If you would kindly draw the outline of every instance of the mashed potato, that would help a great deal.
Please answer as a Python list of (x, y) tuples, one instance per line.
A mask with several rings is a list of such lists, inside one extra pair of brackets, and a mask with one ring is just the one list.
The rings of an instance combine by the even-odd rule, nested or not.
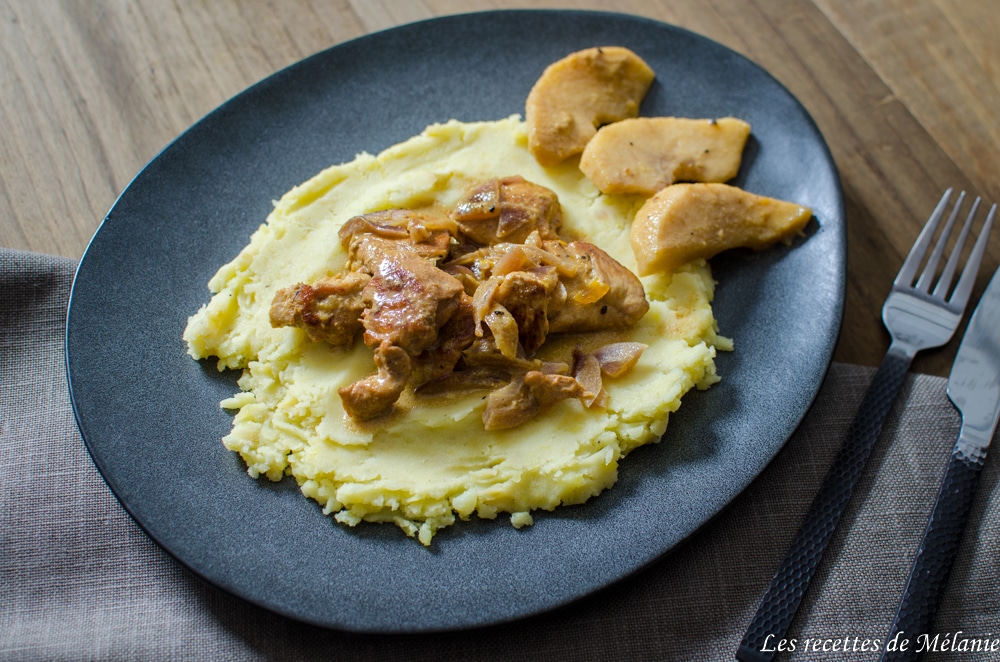
[(563, 357), (577, 346), (627, 339), (649, 345), (634, 368), (619, 378), (605, 380), (606, 406), (587, 408), (577, 399), (566, 399), (538, 417), (510, 430), (483, 431), (483, 391), (429, 400), (406, 392), (394, 414), (374, 422), (355, 422), (346, 415), (337, 390), (373, 372), (372, 351), (362, 343), (338, 351), (293, 327), (271, 328), (268, 309), (276, 290), (298, 282), (310, 282), (338, 272), (348, 259), (337, 233), (347, 219), (372, 211), (396, 208), (451, 208), (477, 181), (514, 174), (556, 191), (563, 208), (563, 237), (590, 240), (634, 272), (636, 263), (629, 244), (629, 223), (642, 198), (601, 194), (573, 162), (543, 169), (529, 153), (524, 123), (516, 116), (496, 122), (435, 124), (416, 137), (374, 156), (364, 153), (351, 162), (329, 168), (284, 195), (241, 253), (210, 280), (211, 300), (190, 318), (183, 336), (194, 359), (217, 357), (219, 369), (241, 369), (240, 392), (221, 404), (237, 413), (224, 445), (242, 456), (252, 477), (293, 475), (303, 493), (342, 523), (393, 522), (427, 546), (437, 530), (474, 515), (488, 519), (507, 512), (517, 528), (533, 523), (531, 511), (584, 502), (616, 482), (619, 461), (636, 446), (659, 440), (686, 390), (716, 383), (715, 349), (728, 349), (729, 341), (719, 335), (711, 307), (714, 286), (708, 265), (700, 260), (670, 274), (655, 274), (642, 279), (651, 308), (633, 329), (599, 334), (551, 336), (540, 351), (542, 357)]

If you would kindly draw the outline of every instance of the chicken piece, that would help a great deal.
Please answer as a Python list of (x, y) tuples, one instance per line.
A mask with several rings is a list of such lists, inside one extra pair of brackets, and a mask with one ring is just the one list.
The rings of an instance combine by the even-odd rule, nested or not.
[[(461, 283), (423, 258), (411, 244), (370, 234), (352, 241), (358, 261), (372, 276), (362, 292), (365, 309), (362, 318), (365, 344), (373, 349), (377, 373), (338, 390), (348, 415), (361, 421), (386, 413), (397, 400), (410, 379), (414, 369), (414, 358), (431, 349), (424, 366), (428, 371), (422, 378), (436, 373), (435, 360), (442, 361), (446, 355), (458, 360), (461, 350), (442, 344), (448, 340), (439, 333), (461, 309), (471, 317), (471, 304)], [(455, 328), (450, 331), (452, 340), (460, 344), (464, 342), (461, 323), (457, 322)]]
[(447, 322), (459, 307), (465, 292), (461, 283), (422, 257), (406, 243), (369, 236), (357, 244), (356, 254), (360, 262), (373, 276), (363, 291), (363, 298), (366, 308), (362, 316), (365, 343), (373, 348), (385, 343), (400, 347), (412, 356), (416, 356), (434, 343), (441, 326)]
[(520, 425), (537, 416), (540, 412), (558, 402), (570, 398), (586, 398), (597, 394), (591, 394), (573, 377), (566, 375), (545, 373), (536, 369), (525, 373), (520, 373), (507, 385), (490, 393), (482, 415), (485, 430), (509, 429)]
[(370, 235), (386, 240), (404, 241), (410, 245), (409, 250), (428, 260), (439, 260), (448, 254), (452, 242), (452, 238), (457, 232), (457, 225), (450, 219), (410, 210), (393, 209), (374, 212), (349, 219), (338, 233), (343, 246), (348, 249), (352, 259), (349, 267), (356, 268), (355, 254), (357, 245)]
[(557, 290), (549, 304), (549, 333), (584, 332), (627, 328), (639, 321), (649, 308), (642, 283), (633, 273), (593, 243), (579, 241), (568, 243), (547, 240), (544, 244), (545, 249), (559, 257), (573, 262), (577, 267), (573, 275), (560, 277), (564, 290)]
[(740, 247), (760, 250), (780, 241), (788, 241), (802, 231), (812, 216), (811, 209), (794, 203), (757, 195), (729, 185), (716, 183), (670, 185), (649, 199), (637, 212), (631, 229), (630, 240), (641, 275), (672, 270), (695, 259), (708, 259), (722, 251)]
[(501, 242), (524, 243), (529, 235), (537, 231), (542, 238), (549, 239), (557, 238), (562, 219), (561, 208), (557, 195), (548, 188), (529, 182), (518, 175), (501, 179), (491, 179), (475, 187), (456, 207), (451, 216), (463, 236), (478, 246), (489, 246)]
[(509, 429), (520, 425), (538, 415), (541, 408), (537, 399), (533, 395), (530, 388), (525, 385), (523, 374), (519, 374), (516, 378), (500, 388), (493, 391), (487, 396), (486, 403), (482, 416), (483, 425), (486, 430)]
[[(568, 364), (521, 360), (505, 361), (487, 349), (481, 353), (476, 352), (485, 362), (473, 361), (471, 370), (452, 373), (428, 386), (427, 394), (437, 394), (478, 389), (491, 389), (482, 417), (485, 429), (494, 430), (514, 428), (530, 420), (552, 405), (569, 398), (579, 399), (586, 407), (606, 407), (608, 397), (603, 385), (603, 376), (620, 377), (636, 363), (646, 346), (640, 343), (623, 342), (601, 347), (595, 353), (585, 353), (578, 349), (574, 351), (574, 363), (571, 376)], [(473, 359), (475, 354), (466, 354)]]
[(530, 91), (526, 103), (526, 119), (529, 149), (539, 163), (545, 166), (551, 166), (581, 152), (600, 126), (638, 115), (641, 103), (654, 79), (655, 73), (638, 55), (626, 48), (613, 46), (587, 49), (573, 53), (547, 67)]
[(362, 293), (370, 278), (368, 273), (350, 272), (322, 279), (311, 285), (300, 283), (295, 286), (278, 290), (273, 298), (270, 310), (270, 321), (273, 327), (294, 326), (304, 329), (312, 340), (325, 341), (337, 348), (352, 347), (354, 339), (363, 329), (361, 318), (364, 307)]
[(358, 420), (368, 420), (384, 413), (391, 409), (402, 393), (408, 381), (411, 370), (411, 358), (405, 351), (398, 347), (385, 343), (375, 348), (374, 357), (376, 368), (375, 374), (338, 389), (344, 409), (351, 418)]
[(440, 379), (451, 373), (463, 355), (464, 351), (471, 346), (475, 339), (475, 330), (476, 326), (473, 316), (472, 298), (465, 294), (460, 297), (458, 309), (451, 316), (439, 329), (435, 342), (414, 359), (413, 371), (410, 380), (417, 388), (428, 382)]
[(745, 145), (750, 133), (750, 124), (731, 117), (712, 120), (665, 117), (628, 119), (602, 127), (584, 149), (580, 162), (580, 170), (604, 193), (652, 195), (666, 186), (678, 181), (695, 182), (726, 182), (737, 176)]
[(530, 356), (542, 345), (549, 331), (548, 302), (560, 282), (553, 268), (538, 268), (530, 271), (516, 271), (499, 277), (499, 282), (491, 300), (508, 312), (516, 324), (518, 339), (526, 355)]
[[(559, 240), (549, 240), (531, 244), (499, 244), (462, 257), (458, 262), (482, 280), (472, 297), (478, 336), (482, 336), (482, 323), (489, 327), (502, 354), (512, 358), (518, 340), (528, 356), (542, 344), (549, 333), (593, 331), (626, 328), (639, 320), (649, 308), (642, 284), (635, 275), (595, 245), (585, 242), (566, 243)], [(453, 268), (456, 264), (450, 263), (444, 268)]]
[(492, 333), (497, 347), (505, 357), (511, 358), (520, 353), (530, 355), (542, 345), (548, 333), (548, 301), (559, 286), (559, 276), (557, 268), (544, 262), (552, 256), (538, 246), (528, 245), (501, 244), (482, 253), (483, 263), (478, 265), (479, 270), (490, 275), (477, 289), (473, 297), (478, 336), (482, 334), (481, 323), (485, 323)]

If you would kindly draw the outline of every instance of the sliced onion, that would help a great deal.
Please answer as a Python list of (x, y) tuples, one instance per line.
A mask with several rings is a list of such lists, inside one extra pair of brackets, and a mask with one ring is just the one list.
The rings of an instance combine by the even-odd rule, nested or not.
[(482, 323), (491, 311), (493, 307), (493, 297), (497, 289), (501, 282), (501, 278), (490, 278), (482, 283), (476, 290), (472, 298), (473, 312), (473, 316), (476, 323), (476, 337), (482, 337)]
[(594, 354), (603, 372), (610, 377), (615, 378), (622, 376), (635, 365), (648, 345), (636, 342), (621, 342), (605, 345), (596, 350)]
[(524, 373), (515, 376), (513, 380), (505, 386), (492, 392), (487, 398), (486, 405), (483, 412), (482, 419), (486, 430), (498, 430), (516, 427), (536, 416), (541, 408), (538, 401), (524, 382)]
[(503, 276), (513, 272), (525, 270), (535, 266), (534, 264), (529, 261), (528, 257), (523, 249), (520, 245), (513, 245), (494, 263), (491, 273), (493, 277)]
[(580, 398), (587, 407), (591, 407), (603, 391), (602, 369), (598, 360), (593, 354), (578, 352), (575, 354), (574, 369), (574, 376), (585, 392)]
[(477, 187), (461, 202), (457, 205), (453, 213), (453, 218), (458, 221), (476, 221), (497, 217), (500, 213), (500, 185), (498, 179), (491, 179)]
[(510, 359), (515, 358), (518, 352), (519, 332), (517, 322), (508, 310), (501, 305), (494, 303), (483, 321), (492, 332), (497, 348), (506, 357)]

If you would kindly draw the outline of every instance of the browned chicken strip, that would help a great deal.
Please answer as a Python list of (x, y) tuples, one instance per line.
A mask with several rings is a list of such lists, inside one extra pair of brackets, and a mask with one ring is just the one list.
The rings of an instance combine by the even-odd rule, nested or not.
[(406, 243), (368, 236), (356, 246), (356, 255), (372, 276), (363, 293), (366, 308), (362, 316), (365, 343), (373, 348), (385, 343), (401, 347), (412, 356), (416, 356), (435, 342), (439, 330), (451, 317), (458, 308), (465, 293), (461, 283), (422, 257)]
[(335, 347), (351, 347), (356, 336), (362, 331), (361, 315), (364, 309), (362, 291), (370, 279), (370, 274), (359, 272), (350, 272), (322, 279), (311, 285), (302, 283), (278, 291), (272, 301), (270, 312), (270, 320), (273, 327), (294, 326), (304, 329), (312, 339), (325, 341)]
[(411, 370), (411, 357), (399, 347), (386, 344), (373, 349), (377, 373), (337, 390), (348, 416), (358, 420), (366, 420), (382, 414), (391, 409), (402, 393), (407, 383)]
[[(396, 401), (410, 378), (413, 367), (412, 359), (431, 349), (425, 365), (436, 366), (421, 378), (441, 370), (441, 364), (448, 356), (458, 360), (461, 352), (441, 337), (440, 331), (461, 310), (469, 311), (468, 298), (461, 283), (419, 255), (410, 243), (390, 240), (369, 233), (354, 243), (356, 258), (372, 275), (362, 294), (365, 309), (361, 317), (366, 345), (373, 349), (378, 373), (339, 390), (346, 411), (353, 417), (362, 420), (386, 413)], [(472, 335), (462, 333), (463, 325), (459, 319), (449, 330), (452, 343), (472, 342)]]

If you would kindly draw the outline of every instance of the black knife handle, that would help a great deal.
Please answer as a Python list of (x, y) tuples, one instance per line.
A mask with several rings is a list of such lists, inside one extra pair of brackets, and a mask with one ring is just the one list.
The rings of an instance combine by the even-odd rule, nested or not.
[[(895, 617), (883, 647), (881, 661), (917, 660), (927, 644), (920, 639), (921, 635), (929, 635), (954, 558), (958, 549), (985, 460), (986, 448), (972, 446), (967, 450), (962, 450), (961, 437), (950, 457), (936, 500), (917, 553)], [(904, 650), (900, 650), (900, 644), (905, 641), (907, 645)]]
[(767, 662), (773, 659), (787, 631), (860, 476), (872, 448), (880, 433), (882, 425), (896, 398), (912, 362), (913, 354), (890, 346), (848, 430), (846, 438), (824, 480), (797, 535), (762, 599), (736, 654), (736, 659), (742, 662)]

